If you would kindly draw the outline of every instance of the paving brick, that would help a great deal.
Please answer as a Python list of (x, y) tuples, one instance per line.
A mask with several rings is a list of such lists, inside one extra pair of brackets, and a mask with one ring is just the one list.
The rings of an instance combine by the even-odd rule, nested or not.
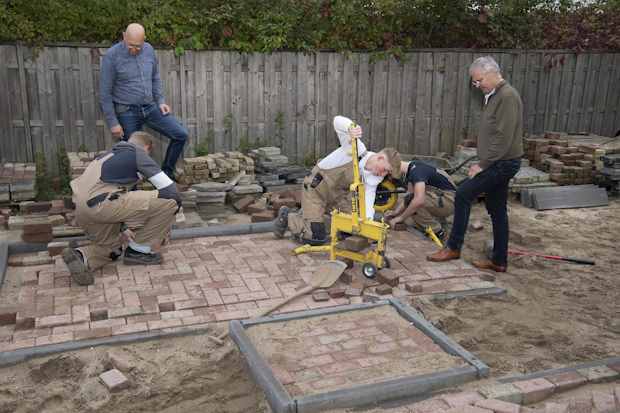
[(495, 399), (511, 403), (518, 404), (522, 404), (522, 394), (518, 388), (511, 384), (493, 384), (495, 385), (484, 386), (477, 390), (488, 399)]
[(251, 221), (252, 223), (261, 222), (269, 222), (274, 220), (276, 215), (276, 211), (272, 210), (265, 210), (261, 212), (252, 213), (251, 217)]
[(614, 395), (612, 392), (592, 391), (592, 402), (596, 412), (599, 413), (617, 413), (616, 405)]
[(355, 287), (351, 286), (345, 289), (345, 296), (352, 297), (359, 297), (361, 296), (363, 292), (363, 288), (357, 288)]
[(520, 413), (521, 407), (520, 405), (496, 399), (488, 399), (486, 400), (481, 400), (476, 402), (475, 405), (476, 406), (490, 410), (496, 413)]
[(530, 404), (538, 402), (547, 398), (553, 394), (555, 388), (554, 384), (543, 378), (538, 378), (529, 380), (513, 382), (512, 384), (520, 390), (523, 396), (522, 404)]
[(161, 313), (161, 320), (178, 319), (191, 317), (195, 316), (192, 310), (176, 310), (178, 311), (173, 311)]
[(125, 307), (113, 308), (108, 310), (108, 318), (110, 319), (119, 318), (123, 318), (129, 316), (142, 314), (142, 308), (139, 306), (135, 307)]
[(12, 307), (0, 307), (0, 326), (5, 325), (15, 324), (16, 323), (17, 311), (17, 307), (14, 307), (10, 306)]
[(408, 409), (410, 409), (408, 413), (442, 413), (450, 407), (442, 400), (438, 398), (432, 398), (434, 399), (425, 400), (414, 404)]
[(198, 299), (193, 299), (189, 300), (181, 301), (175, 303), (175, 309), (178, 310), (184, 310), (202, 307), (206, 307), (208, 305), (206, 300), (202, 298), (196, 298)]
[(168, 319), (170, 320), (149, 321), (147, 322), (149, 330), (155, 330), (174, 327), (181, 326), (182, 324), (182, 320), (178, 319)]
[(164, 303), (159, 303), (159, 312), (163, 313), (164, 312), (176, 311), (175, 310), (175, 303), (173, 302), (162, 302)]
[(38, 346), (53, 344), (70, 341), (74, 339), (74, 332), (68, 332), (49, 336), (43, 336), (35, 338), (35, 345)]
[(377, 282), (382, 284), (386, 284), (393, 287), (397, 287), (399, 283), (399, 275), (393, 271), (389, 269), (383, 269), (377, 273)]
[(299, 364), (305, 368), (317, 367), (329, 364), (334, 363), (334, 360), (332, 356), (328, 354), (315, 357), (310, 357), (302, 359)]
[(547, 402), (546, 404), (545, 402), (544, 410), (542, 410), (542, 412), (547, 413), (569, 413), (569, 405), (566, 403), (559, 403)]
[(36, 328), (53, 327), (72, 323), (71, 314), (63, 314), (61, 315), (54, 315), (43, 317), (36, 317), (35, 322)]
[(380, 295), (387, 295), (392, 294), (393, 290), (393, 287), (389, 285), (385, 284), (381, 284), (375, 288), (376, 293)]
[(333, 287), (327, 290), (330, 297), (335, 299), (337, 298), (341, 298), (345, 297), (345, 288), (339, 287)]
[(148, 327), (147, 322), (139, 322), (123, 325), (113, 326), (111, 329), (111, 334), (116, 335), (129, 334), (141, 332), (148, 331)]
[(246, 196), (236, 201), (233, 205), (233, 207), (239, 212), (245, 213), (250, 205), (254, 203), (255, 199), (254, 197), (250, 196)]
[(590, 383), (596, 383), (613, 380), (615, 378), (620, 374), (606, 366), (597, 366), (593, 367), (584, 369), (578, 369), (577, 372), (586, 378)]
[(112, 327), (101, 327), (103, 328), (98, 328), (74, 332), (74, 337), (76, 341), (88, 339), (93, 339), (111, 336), (112, 332)]
[(556, 392), (563, 392), (582, 385), (586, 383), (587, 379), (582, 375), (574, 371), (570, 371), (568, 372), (555, 374), (548, 376), (544, 376), (547, 380), (556, 386)]
[(112, 369), (105, 372), (99, 375), (99, 377), (103, 384), (107, 387), (109, 391), (114, 392), (122, 390), (129, 387), (130, 383), (126, 376), (120, 371), (116, 369)]
[(322, 302), (329, 301), (330, 297), (329, 293), (326, 290), (322, 289), (318, 289), (313, 292), (312, 297), (314, 301), (318, 302)]
[(90, 321), (99, 321), (108, 319), (108, 310), (107, 308), (103, 309), (92, 309), (91, 307), (90, 316)]
[(620, 408), (620, 385), (616, 385), (614, 388), (614, 393), (616, 401), (616, 402)]
[(460, 407), (455, 407), (442, 411), (442, 413), (492, 413), (493, 411), (488, 409), (480, 408), (482, 407), (470, 406), (458, 406)]
[(442, 398), (450, 407), (457, 407), (476, 404), (474, 403), (478, 401), (485, 399), (478, 392), (474, 391), (467, 391), (451, 394), (443, 395)]
[(405, 284), (405, 288), (408, 292), (413, 293), (422, 293), (423, 291), (423, 285), (420, 283), (415, 283), (411, 282)]

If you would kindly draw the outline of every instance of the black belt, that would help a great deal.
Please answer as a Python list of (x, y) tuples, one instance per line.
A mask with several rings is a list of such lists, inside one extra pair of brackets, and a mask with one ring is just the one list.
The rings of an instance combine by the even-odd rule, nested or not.
[(120, 194), (124, 193), (124, 191), (118, 191), (111, 194), (109, 192), (103, 193), (100, 194), (89, 199), (86, 203), (89, 208), (95, 207), (107, 199), (111, 200), (115, 200), (119, 198)]

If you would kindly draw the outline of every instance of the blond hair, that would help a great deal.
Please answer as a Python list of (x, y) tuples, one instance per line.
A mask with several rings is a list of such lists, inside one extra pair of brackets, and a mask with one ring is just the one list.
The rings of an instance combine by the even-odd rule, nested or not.
[(128, 141), (135, 144), (145, 147), (152, 146), (153, 138), (149, 133), (142, 131), (137, 131), (133, 133), (132, 133)]

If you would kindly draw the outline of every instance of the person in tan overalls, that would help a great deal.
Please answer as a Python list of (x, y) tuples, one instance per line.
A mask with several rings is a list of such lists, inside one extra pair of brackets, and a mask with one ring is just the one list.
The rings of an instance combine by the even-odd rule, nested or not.
[[(134, 132), (127, 142), (122, 141), (113, 146), (111, 150), (91, 162), (82, 175), (71, 182), (74, 202), (76, 206), (76, 220), (78, 225), (83, 228), (92, 243), (81, 248), (65, 248), (62, 255), (74, 280), (82, 286), (94, 283), (93, 272), (121, 256), (121, 247), (123, 240), (128, 243), (123, 254), (124, 264), (158, 264), (163, 261), (159, 252), (162, 242), (169, 233), (177, 211), (182, 204), (175, 184), (159, 167), (149, 155), (152, 147), (152, 137), (146, 132)], [(142, 177), (147, 178), (157, 190), (147, 191), (141, 190), (129, 191)]]
[(316, 245), (324, 244), (327, 240), (327, 232), (325, 222), (325, 215), (331, 213), (332, 209), (336, 208), (344, 212), (351, 212), (351, 196), (348, 189), (353, 180), (353, 164), (351, 156), (351, 139), (358, 139), (358, 151), (360, 175), (365, 187), (366, 219), (374, 219), (374, 202), (376, 194), (376, 188), (386, 175), (392, 174), (397, 180), (400, 176), (400, 167), (401, 159), (399, 154), (394, 148), (386, 148), (377, 153), (368, 151), (361, 140), (362, 130), (352, 120), (342, 116), (335, 116), (333, 123), (341, 146), (320, 161), (313, 169), (310, 175), (304, 179), (302, 194), (301, 213), (289, 213), (288, 207), (281, 207), (276, 220), (274, 233), (279, 237), (283, 236), (287, 229), (291, 231), (293, 237), (305, 243)]
[(411, 225), (424, 233), (429, 226), (441, 240), (445, 235), (443, 224), (446, 219), (454, 213), (454, 198), (456, 186), (451, 177), (443, 170), (418, 160), (408, 162), (402, 162), (400, 168), (407, 186), (407, 194), (404, 200), (395, 210), (387, 212), (385, 216), (391, 226), (401, 222)]

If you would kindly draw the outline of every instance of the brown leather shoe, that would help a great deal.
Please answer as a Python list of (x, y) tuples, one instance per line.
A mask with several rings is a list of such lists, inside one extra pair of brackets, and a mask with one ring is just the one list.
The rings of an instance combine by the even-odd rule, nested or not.
[(491, 270), (497, 272), (506, 272), (507, 268), (506, 266), (502, 266), (494, 264), (492, 261), (488, 260), (479, 260), (475, 261), (472, 261), (472, 265), (477, 268), (483, 270)]
[(453, 250), (446, 247), (437, 252), (426, 257), (428, 261), (441, 262), (458, 259), (460, 258), (460, 250)]

